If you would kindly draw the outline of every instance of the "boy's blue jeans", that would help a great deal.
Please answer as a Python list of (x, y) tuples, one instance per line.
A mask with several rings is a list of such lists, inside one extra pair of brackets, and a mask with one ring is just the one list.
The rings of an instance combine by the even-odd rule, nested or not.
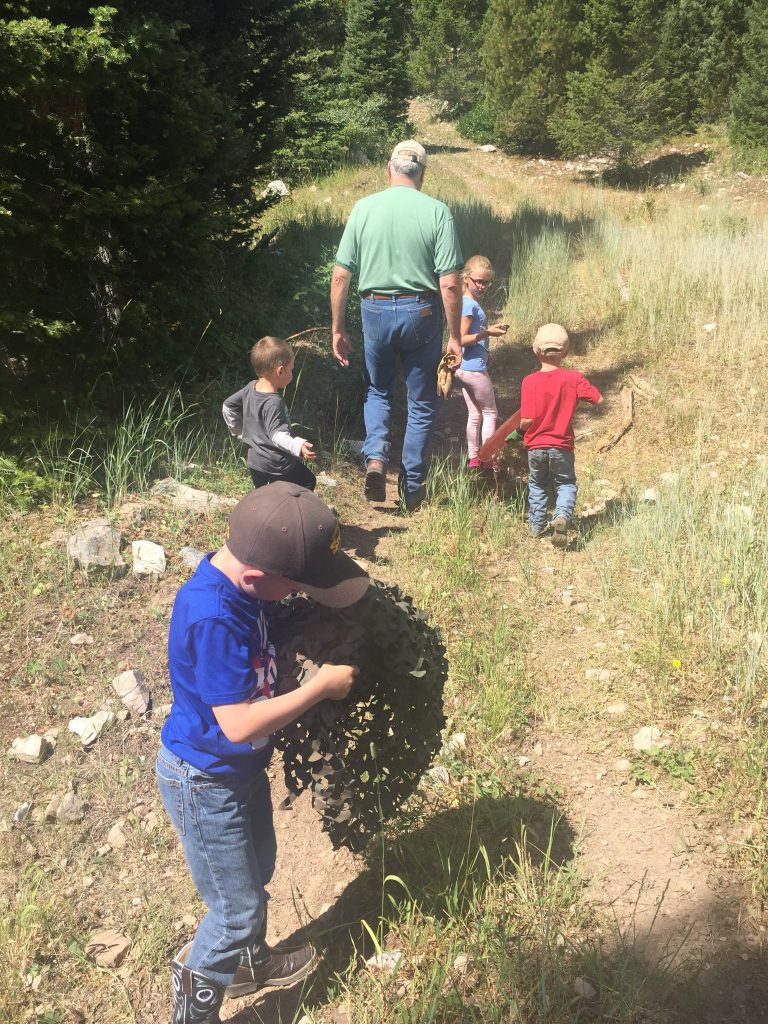
[(402, 451), (401, 492), (403, 496), (419, 495), (427, 476), (426, 453), (437, 415), (436, 373), (442, 350), (443, 322), (441, 301), (438, 296), (423, 295), (417, 298), (362, 299), (361, 305), (367, 390), (364, 411), (366, 434), (363, 450), (365, 460), (379, 459), (388, 464), (390, 452), (390, 424), (392, 392), (399, 362), (402, 364), (407, 391), (407, 422)]
[(210, 774), (197, 769), (162, 746), (155, 766), (162, 801), (180, 838), (192, 878), (209, 911), (201, 922), (186, 960), (188, 967), (225, 986), (232, 982), (243, 949), (261, 938), (267, 896), (264, 887), (272, 876), (275, 864), (276, 846), (269, 781), (265, 771), (246, 777)]
[(547, 528), (547, 514), (550, 490), (554, 490), (555, 496), (554, 518), (564, 516), (571, 525), (577, 496), (577, 485), (575, 473), (575, 456), (573, 450), (552, 447), (532, 449), (528, 450), (529, 480), (528, 492), (529, 506), (528, 523), (530, 532), (536, 534)]

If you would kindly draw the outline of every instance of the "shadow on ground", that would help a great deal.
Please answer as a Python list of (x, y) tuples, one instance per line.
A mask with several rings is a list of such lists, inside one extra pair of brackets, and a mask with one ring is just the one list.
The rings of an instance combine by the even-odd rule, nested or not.
[[(376, 550), (379, 540), (392, 534), (405, 532), (406, 528), (390, 525), (369, 529), (354, 525), (343, 524), (342, 535), (344, 548), (355, 556), (371, 561), (376, 559)], [(391, 513), (391, 508), (386, 508), (386, 511)]]
[(686, 152), (674, 152), (665, 154), (636, 165), (622, 165), (606, 170), (599, 176), (603, 184), (614, 188), (632, 190), (641, 190), (651, 187), (669, 184), (684, 179), (699, 167), (711, 161), (713, 154), (708, 148)]
[[(483, 797), (455, 808), (439, 810), (423, 821), (427, 807), (413, 811), (413, 821), (404, 816), (399, 823), (400, 832), (379, 845), (372, 843), (367, 854), (368, 866), (343, 892), (332, 909), (285, 940), (286, 944), (305, 941), (309, 937), (324, 952), (323, 966), (308, 984), (286, 993), (268, 992), (248, 1009), (260, 1024), (274, 1024), (295, 1020), (301, 1009), (318, 1009), (337, 995), (336, 976), (346, 971), (351, 961), (361, 962), (376, 951), (364, 921), (368, 923), (384, 946), (387, 940), (381, 915), (385, 907), (389, 926), (397, 926), (398, 905), (407, 891), (422, 914), (446, 920), (446, 896), (482, 884), (504, 864), (524, 835), (533, 864), (541, 863), (549, 846), (549, 862), (556, 866), (566, 865), (573, 857), (574, 833), (557, 806), (549, 801), (512, 797)], [(487, 865), (479, 853), (481, 845), (487, 854)]]

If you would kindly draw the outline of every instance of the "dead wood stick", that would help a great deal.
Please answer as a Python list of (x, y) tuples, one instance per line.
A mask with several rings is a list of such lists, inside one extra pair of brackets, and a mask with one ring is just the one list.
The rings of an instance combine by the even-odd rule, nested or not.
[(628, 378), (635, 390), (643, 397), (658, 397), (659, 391), (643, 378), (632, 374), (628, 374)]
[(326, 327), (311, 327), (298, 332), (293, 334), (284, 339), (285, 341), (289, 341), (300, 337), (306, 334), (313, 333), (311, 332), (327, 331), (330, 329)]
[(602, 453), (606, 452), (616, 444), (632, 426), (633, 422), (633, 390), (629, 387), (623, 387), (621, 394), (621, 402), (623, 414), (623, 418), (619, 428), (608, 440), (598, 447), (597, 452)]

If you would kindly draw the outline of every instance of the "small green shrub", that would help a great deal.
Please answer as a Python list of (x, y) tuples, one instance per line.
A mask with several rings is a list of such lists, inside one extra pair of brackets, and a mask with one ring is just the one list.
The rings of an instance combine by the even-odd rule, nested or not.
[(483, 104), (478, 104), (460, 117), (457, 123), (458, 130), (463, 137), (479, 143), (487, 142), (494, 134), (494, 123), (491, 114)]

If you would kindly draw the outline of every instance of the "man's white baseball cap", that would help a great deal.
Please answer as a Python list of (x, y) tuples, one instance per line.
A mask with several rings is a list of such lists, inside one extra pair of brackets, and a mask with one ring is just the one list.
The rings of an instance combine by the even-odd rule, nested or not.
[(409, 159), (418, 164), (423, 168), (427, 168), (427, 153), (424, 147), (414, 140), (406, 140), (397, 144), (394, 148), (391, 157), (392, 160), (396, 159), (405, 160)]

